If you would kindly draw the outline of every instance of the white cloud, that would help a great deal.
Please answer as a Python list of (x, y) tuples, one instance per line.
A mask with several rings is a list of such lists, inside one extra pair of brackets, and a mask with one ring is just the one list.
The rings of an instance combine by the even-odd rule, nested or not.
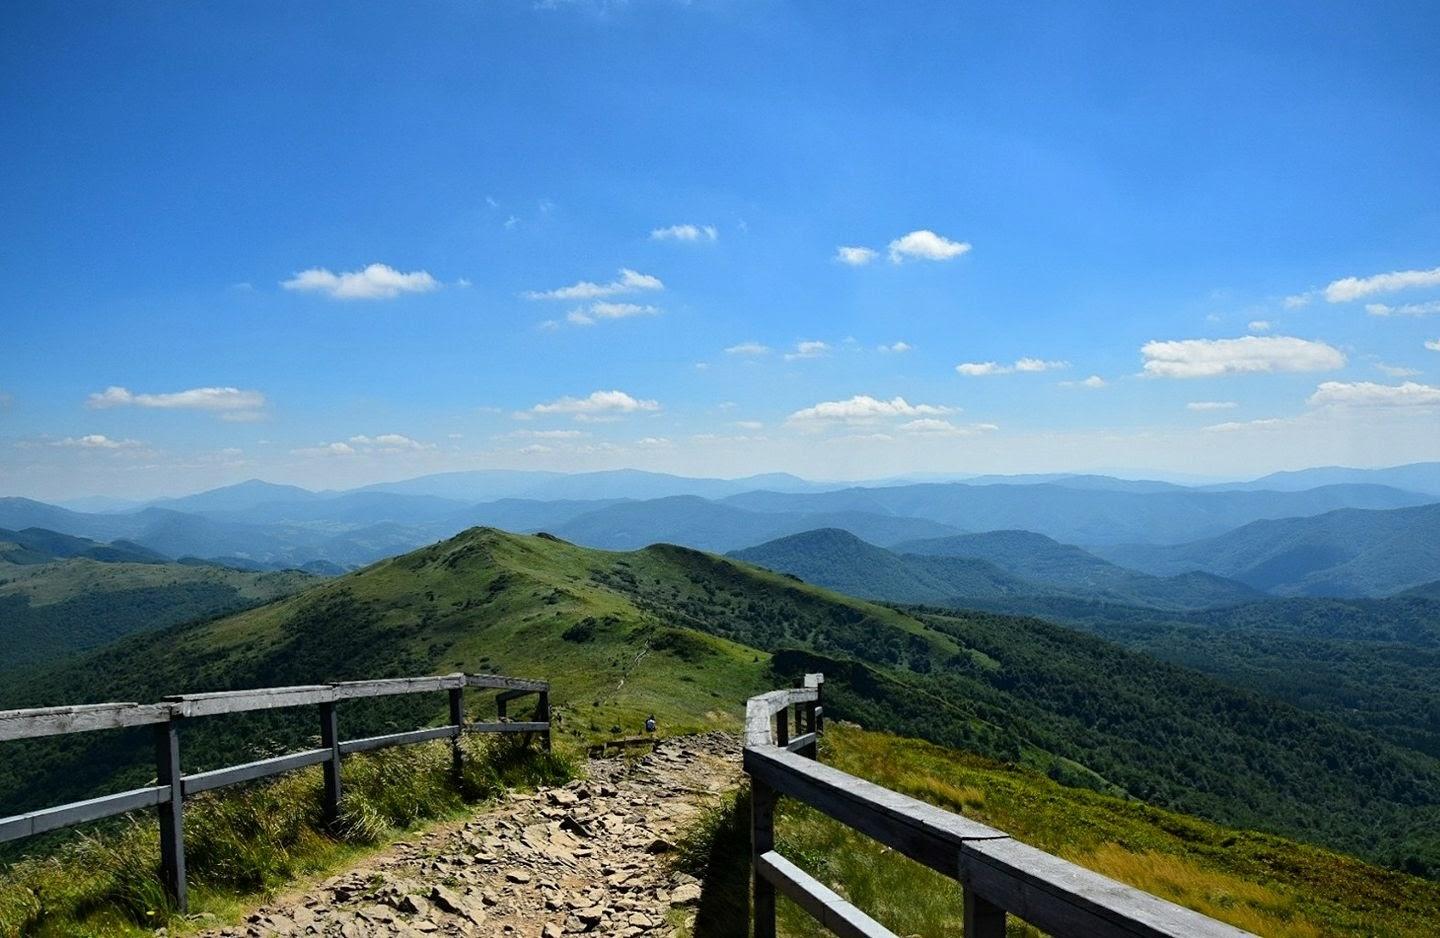
[(883, 344), (878, 346), (877, 350), (883, 353), (901, 353), (910, 351), (913, 347), (909, 343), (902, 341), (897, 341), (888, 345)]
[(1261, 429), (1282, 426), (1292, 421), (1282, 418), (1262, 418), (1249, 421), (1235, 421), (1206, 426), (1202, 429), (1211, 432), (1232, 432), (1255, 429)]
[(1440, 406), (1440, 388), (1408, 381), (1396, 386), (1384, 385), (1371, 382), (1332, 382), (1322, 382), (1306, 402), (1313, 406), (1350, 407), (1429, 407)]
[(434, 444), (425, 444), (403, 435), (394, 433), (387, 433), (372, 437), (363, 435), (352, 436), (348, 441), (352, 445), (362, 447), (390, 451), (421, 450), (434, 448)]
[(1071, 388), (1100, 389), (1108, 386), (1108, 382), (1098, 375), (1092, 375), (1084, 379), (1075, 381), (1065, 381), (1058, 383), (1062, 387)]
[(101, 434), (92, 434), (79, 437), (68, 437), (54, 442), (54, 446), (93, 449), (113, 450), (138, 448), (143, 445), (138, 441), (130, 439), (113, 439)]
[(325, 268), (313, 268), (299, 272), (281, 284), (287, 290), (323, 293), (336, 300), (367, 299), (392, 299), (404, 293), (422, 293), (437, 289), (439, 285), (434, 277), (424, 270), (403, 273), (385, 264), (373, 263), (361, 270), (336, 274)]
[(1367, 313), (1373, 316), (1385, 317), (1395, 315), (1416, 317), (1440, 314), (1440, 300), (1420, 303), (1405, 304), (1398, 306), (1394, 306), (1378, 303), (1367, 304), (1365, 308)]
[(760, 421), (748, 420), (743, 420), (739, 421), (734, 421), (733, 425), (741, 429), (752, 431), (757, 431), (764, 428), (764, 423)]
[(870, 263), (877, 258), (878, 254), (875, 250), (862, 246), (840, 246), (836, 248), (835, 261), (851, 266), (862, 266)]
[(1419, 375), (1420, 371), (1408, 367), (1391, 365), (1383, 362), (1376, 362), (1375, 368), (1390, 377), (1397, 378), (1413, 377)]
[(713, 242), (718, 239), (718, 232), (715, 226), (710, 225), (679, 224), (652, 230), (649, 237), (653, 240), (670, 240), (688, 242), (695, 242), (703, 240)]
[(769, 347), (757, 342), (749, 341), (728, 347), (724, 350), (726, 354), (740, 356), (753, 357), (762, 356), (770, 353), (771, 349)]
[(1194, 401), (1186, 404), (1187, 409), (1191, 411), (1204, 412), (1233, 409), (1238, 406), (1237, 402), (1231, 401)]
[(955, 369), (959, 374), (967, 376), (980, 376), (1009, 373), (1012, 369), (1008, 366), (1002, 366), (993, 361), (975, 362), (956, 364)]
[(1333, 281), (1324, 290), (1325, 299), (1331, 303), (1347, 302), (1380, 293), (1388, 293), (1410, 288), (1440, 286), (1440, 267), (1427, 270), (1396, 271), (1369, 276), (1364, 278), (1348, 277)]
[(786, 353), (784, 357), (786, 361), (809, 359), (824, 357), (831, 351), (831, 346), (824, 341), (812, 340), (798, 342), (792, 352)]
[(537, 439), (574, 439), (589, 436), (589, 432), (573, 429), (552, 429), (548, 430), (521, 430), (513, 431), (509, 436), (522, 438)]
[(1426, 340), (1424, 343), (1424, 347), (1429, 350), (1440, 352), (1440, 339), (1434, 340)]
[(990, 423), (980, 423), (964, 425), (957, 425), (941, 418), (927, 417), (908, 421), (899, 425), (896, 429), (907, 434), (928, 437), (943, 437), (968, 436), (998, 430), (998, 426)]
[(1063, 369), (1069, 367), (1069, 361), (1048, 361), (1029, 357), (1018, 359), (1014, 364), (1014, 370), (1018, 372), (1040, 372), (1051, 370)]
[(863, 423), (886, 418), (942, 416), (952, 412), (953, 408), (938, 405), (918, 404), (912, 405), (902, 397), (898, 396), (887, 401), (866, 395), (857, 395), (847, 400), (821, 402), (793, 413), (787, 419), (787, 423), (798, 424), (821, 424), (830, 422)]
[(598, 390), (583, 398), (563, 397), (551, 402), (536, 404), (531, 409), (531, 413), (544, 415), (553, 414), (568, 414), (579, 420), (603, 420), (634, 413), (660, 410), (660, 404), (654, 400), (638, 399), (620, 390)]
[(635, 445), (640, 448), (653, 449), (669, 448), (674, 445), (669, 439), (664, 437), (645, 437), (636, 441)]
[(1003, 365), (993, 361), (961, 363), (954, 367), (957, 373), (967, 376), (982, 376), (1007, 374), (1015, 372), (1030, 373), (1061, 369), (1069, 367), (1069, 361), (1047, 360), (1031, 357), (1022, 357), (1010, 365)]
[(1267, 320), (1254, 320), (1249, 322), (1247, 327), (1250, 332), (1266, 332), (1270, 331), (1272, 327), (1272, 323)]
[(578, 308), (567, 314), (567, 321), (576, 325), (592, 325), (601, 320), (611, 320), (641, 316), (659, 315), (661, 311), (657, 306), (600, 301), (591, 304), (588, 308)]
[(1144, 374), (1155, 377), (1194, 378), (1239, 374), (1322, 371), (1342, 367), (1346, 360), (1342, 352), (1323, 342), (1280, 336), (1246, 336), (1232, 339), (1197, 339), (1147, 342), (1140, 350), (1144, 359)]
[(929, 230), (922, 229), (911, 232), (890, 242), (887, 249), (891, 263), (900, 263), (908, 259), (919, 259), (935, 261), (947, 260), (967, 253), (972, 247), (969, 243), (952, 241)]
[(86, 402), (87, 407), (94, 409), (128, 406), (156, 409), (199, 410), (218, 414), (222, 419), (234, 421), (260, 420), (260, 412), (267, 402), (262, 392), (231, 387), (204, 387), (169, 393), (134, 393), (124, 387), (112, 386), (103, 391), (89, 395)]
[(330, 443), (323, 443), (313, 447), (304, 447), (291, 450), (291, 454), (303, 456), (352, 456), (356, 454), (356, 450), (348, 444), (343, 442), (334, 442)]
[(580, 281), (572, 285), (547, 291), (528, 291), (522, 295), (530, 300), (592, 300), (617, 295), (648, 291), (659, 291), (664, 289), (663, 283), (659, 278), (622, 267), (616, 280), (602, 284), (586, 281)]
[(523, 455), (540, 455), (552, 452), (552, 448), (541, 444), (531, 444), (519, 449), (518, 452)]
[(1307, 306), (1312, 301), (1313, 293), (1302, 293), (1288, 296), (1284, 298), (1283, 305), (1285, 309), (1297, 309)]

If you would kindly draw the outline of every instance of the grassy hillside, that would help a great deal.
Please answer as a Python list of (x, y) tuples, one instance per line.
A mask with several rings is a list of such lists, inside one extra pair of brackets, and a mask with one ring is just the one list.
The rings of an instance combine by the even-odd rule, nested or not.
[(75, 537), (40, 528), (27, 528), (20, 531), (0, 529), (0, 563), (23, 564), (43, 563), (55, 560), (84, 557), (104, 562), (159, 563), (167, 559), (162, 555), (135, 544), (122, 540), (106, 544), (86, 538)]
[(313, 584), (316, 578), (300, 572), (251, 573), (205, 565), (105, 562), (94, 559), (80, 558), (22, 566), (0, 565), (0, 640), (7, 652), (0, 660), (0, 670), (25, 668), (98, 647), (127, 635), (232, 612), (293, 594)]
[(1136, 546), (1111, 548), (1102, 552), (1114, 561), (1157, 574), (1199, 569), (1238, 580), (1256, 588), (1281, 595), (1351, 597), (1373, 597), (1389, 595), (1430, 582), (1440, 576), (1440, 503), (1384, 511), (1338, 510), (1316, 516), (1254, 522), (1217, 537), (1169, 547)]
[[(834, 675), (830, 703), (863, 722), (1033, 765), (1073, 784), (1120, 792), (1225, 821), (1274, 830), (1397, 862), (1431, 863), (1440, 809), (1440, 764), (1321, 719), (1042, 621), (979, 613), (916, 614), (856, 600), (723, 558), (665, 544), (626, 554), (588, 550), (547, 538), (479, 530), (325, 583), (275, 604), (220, 620), (138, 636), (72, 664), (0, 688), (0, 705), (157, 698), (165, 693), (458, 670), (492, 670), (552, 677), (564, 734), (581, 739), (633, 728), (651, 711), (670, 732), (736, 723), (744, 697), (771, 684), (766, 652), (779, 652), (782, 673), (815, 666)], [(71, 764), (73, 739), (34, 743), (27, 757), (0, 764), (0, 798), (27, 801), (99, 782), (102, 772)], [(259, 736), (268, 752), (313, 735), (308, 713), (297, 724), (271, 714), (215, 721), (189, 729), (187, 752), (200, 764), (227, 758)], [(116, 733), (99, 763), (149, 777), (142, 750)], [(346, 707), (346, 731), (425, 717), (425, 712)], [(437, 714), (442, 702), (417, 699), (412, 706)]]
[[(1224, 827), (1134, 801), (1063, 786), (1030, 769), (847, 724), (830, 723), (822, 748), (822, 762), (1001, 829), (1021, 840), (1096, 871), (1253, 932), (1275, 938), (1312, 938), (1319, 935), (1430, 936), (1440, 907), (1440, 884), (1376, 867), (1340, 854), (1249, 831)], [(956, 883), (793, 801), (782, 797), (777, 822), (778, 850), (898, 934), (962, 938), (962, 908)], [(748, 821), (743, 800), (724, 806), (684, 844), (683, 864), (706, 880), (706, 899), (694, 932), (695, 938), (719, 938), (743, 930), (748, 897), (743, 876), (748, 848)], [(779, 908), (782, 934), (812, 938), (827, 934), (807, 915), (783, 899)], [(1010, 934), (1034, 935), (1035, 930), (1012, 923)]]

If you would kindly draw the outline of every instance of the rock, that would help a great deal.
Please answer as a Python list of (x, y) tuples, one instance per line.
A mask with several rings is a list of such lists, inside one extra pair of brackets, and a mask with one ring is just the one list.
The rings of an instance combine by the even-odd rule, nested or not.
[(672, 906), (688, 906), (698, 904), (702, 894), (701, 886), (693, 883), (682, 883), (671, 892), (669, 901)]
[(541, 938), (563, 938), (564, 933), (561, 926), (552, 922), (544, 925), (541, 932)]
[(510, 869), (505, 874), (505, 879), (510, 882), (518, 884), (525, 884), (530, 882), (532, 878), (530, 873), (522, 869)]

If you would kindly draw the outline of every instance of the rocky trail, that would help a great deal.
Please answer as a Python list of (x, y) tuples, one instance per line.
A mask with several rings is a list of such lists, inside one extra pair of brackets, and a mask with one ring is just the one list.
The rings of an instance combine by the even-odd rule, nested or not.
[(614, 936), (668, 936), (694, 915), (701, 887), (693, 877), (671, 871), (667, 856), (679, 834), (740, 781), (739, 741), (727, 734), (711, 733), (667, 740), (641, 758), (590, 759), (586, 778), (503, 801), (466, 821), (395, 843), (363, 864), (305, 890), (278, 899), (251, 914), (245, 924), (205, 932), (210, 936), (338, 935), (347, 938), (376, 935), (428, 936), (450, 935), (553, 938), (574, 934)]

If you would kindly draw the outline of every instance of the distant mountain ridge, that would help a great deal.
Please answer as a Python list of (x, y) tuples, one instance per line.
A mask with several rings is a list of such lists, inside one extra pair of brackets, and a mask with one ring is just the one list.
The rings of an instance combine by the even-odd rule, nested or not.
[(1277, 595), (1355, 597), (1390, 595), (1434, 581), (1440, 574), (1440, 503), (1436, 504), (1380, 511), (1342, 509), (1310, 517), (1257, 521), (1213, 538), (1172, 546), (1137, 545), (1100, 548), (1100, 553), (1115, 562), (1160, 575), (1195, 568), (1228, 577)]

